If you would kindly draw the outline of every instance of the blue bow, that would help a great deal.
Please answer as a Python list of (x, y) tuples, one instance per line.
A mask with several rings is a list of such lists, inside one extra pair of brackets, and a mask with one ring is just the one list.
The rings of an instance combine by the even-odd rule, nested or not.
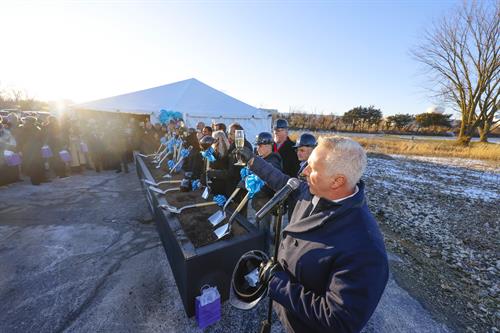
[(246, 177), (245, 182), (245, 188), (247, 189), (249, 196), (249, 198), (253, 198), (256, 193), (259, 192), (264, 185), (264, 181), (260, 179), (257, 175), (253, 174), (251, 174)]
[(190, 153), (188, 149), (184, 148), (182, 150), (181, 148), (180, 155), (181, 157), (186, 158), (189, 154)]
[(170, 170), (174, 167), (175, 163), (173, 160), (168, 160), (167, 163), (168, 167)]
[(192, 190), (194, 191), (200, 188), (201, 187), (201, 183), (199, 179), (195, 179), (197, 180), (193, 180), (192, 183)]
[(167, 145), (167, 152), (169, 153), (173, 152), (174, 148), (175, 140), (174, 138), (170, 138), (172, 139), (168, 140)]
[(213, 155), (214, 151), (212, 147), (210, 147), (205, 151), (201, 152), (201, 155), (210, 162), (214, 162), (215, 161), (215, 157)]
[(213, 198), (213, 199), (217, 204), (217, 205), (221, 207), (224, 206), (224, 205), (226, 201), (226, 197), (223, 195), (218, 194), (220, 195), (215, 195)]
[(245, 167), (240, 170), (241, 179), (243, 180), (246, 177), (251, 174), (253, 174), (251, 170), (247, 167)]

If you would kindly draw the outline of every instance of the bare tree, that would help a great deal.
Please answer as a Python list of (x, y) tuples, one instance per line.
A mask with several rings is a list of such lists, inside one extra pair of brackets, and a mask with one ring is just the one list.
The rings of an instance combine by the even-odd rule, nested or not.
[(476, 129), (482, 124), (487, 133), (497, 108), (493, 108), (493, 115), (488, 116), (487, 106), (491, 104), (491, 100), (498, 100), (498, 83), (500, 72), (500, 9), (498, 1), (486, 2), (474, 2), (466, 3), (456, 11), (455, 15), (443, 18), (441, 22), (434, 25), (432, 29), (426, 32), (424, 38), (424, 43), (411, 52), (416, 60), (422, 63), (431, 76), (433, 83), (437, 84), (434, 90), (437, 94), (461, 113), (461, 125), (458, 140), (468, 145)]

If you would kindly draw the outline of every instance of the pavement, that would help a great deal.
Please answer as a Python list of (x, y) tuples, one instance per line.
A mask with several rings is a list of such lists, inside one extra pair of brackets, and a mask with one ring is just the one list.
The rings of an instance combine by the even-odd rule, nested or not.
[[(92, 171), (36, 186), (26, 181), (0, 187), (0, 332), (201, 332), (194, 318), (187, 318), (172, 273), (134, 170), (132, 166), (130, 174), (107, 172), (96, 173)], [(446, 326), (435, 321), (432, 315), (395, 282), (392, 276), (376, 311), (363, 331), (367, 333), (392, 332), (452, 332)], [(208, 332), (257, 332), (267, 310), (267, 302), (262, 302), (252, 311), (242, 311), (232, 308), (226, 301), (222, 308), (222, 319), (204, 330)], [(278, 321), (274, 320), (272, 332), (284, 332)], [(391, 262), (402, 260), (390, 254)]]

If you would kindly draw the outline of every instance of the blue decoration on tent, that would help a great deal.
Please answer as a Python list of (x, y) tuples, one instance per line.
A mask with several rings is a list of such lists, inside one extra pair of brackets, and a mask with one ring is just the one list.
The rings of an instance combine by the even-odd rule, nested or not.
[(208, 149), (202, 152), (201, 153), (202, 157), (210, 162), (214, 162), (215, 161), (215, 157), (213, 156), (214, 150), (212, 147), (209, 147)]
[(257, 175), (253, 174), (246, 176), (245, 183), (245, 188), (247, 189), (249, 196), (249, 198), (253, 198), (256, 193), (259, 192), (264, 185), (264, 181), (260, 179)]
[(174, 110), (169, 110), (161, 109), (159, 113), (159, 119), (160, 123), (164, 125), (169, 123), (172, 120), (182, 120), (182, 113), (173, 111)]
[(227, 199), (225, 199), (227, 198), (223, 195), (218, 194), (220, 195), (215, 195), (213, 198), (213, 199), (217, 204), (217, 205), (221, 207), (224, 206), (225, 203)]

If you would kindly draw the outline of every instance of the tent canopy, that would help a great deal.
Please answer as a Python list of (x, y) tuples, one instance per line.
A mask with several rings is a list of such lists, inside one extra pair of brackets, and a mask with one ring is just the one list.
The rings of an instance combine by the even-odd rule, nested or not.
[(208, 125), (214, 122), (222, 122), (228, 125), (233, 122), (238, 122), (244, 127), (248, 140), (253, 143), (255, 136), (261, 131), (271, 131), (271, 115), (267, 112), (254, 107), (238, 100), (195, 79), (191, 78), (186, 80), (148, 89), (75, 105), (74, 108), (98, 111), (150, 115), (152, 122), (157, 122), (160, 110), (164, 109), (182, 113), (185, 124), (189, 127), (195, 127), (197, 123), (201, 121)]

